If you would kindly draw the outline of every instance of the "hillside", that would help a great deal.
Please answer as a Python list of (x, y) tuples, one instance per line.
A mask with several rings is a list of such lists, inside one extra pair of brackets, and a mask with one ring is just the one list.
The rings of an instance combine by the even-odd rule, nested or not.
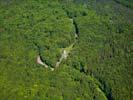
[(133, 31), (133, 0), (0, 0), (0, 100), (133, 100), (133, 70), (132, 55), (133, 47), (132, 49), (133, 41), (132, 43)]

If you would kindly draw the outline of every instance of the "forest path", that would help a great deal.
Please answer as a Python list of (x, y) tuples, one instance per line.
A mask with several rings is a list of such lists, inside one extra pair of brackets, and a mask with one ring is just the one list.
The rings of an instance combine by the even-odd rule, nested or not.
[(45, 67), (45, 68), (49, 68), (50, 66), (51, 71), (54, 71), (55, 68), (59, 67), (61, 63), (63, 60), (64, 58), (66, 60), (68, 56), (71, 52), (75, 44), (77, 39), (78, 39), (78, 35), (79, 35), (77, 31), (77, 25), (75, 23), (73, 18), (70, 18), (70, 20), (72, 23), (75, 29), (75, 39), (73, 43), (69, 46), (65, 48), (63, 48), (63, 51), (62, 51), (60, 59), (56, 62), (55, 66), (53, 69), (50, 65), (49, 67), (44, 61), (43, 62), (40, 55), (37, 56), (37, 63)]
[[(48, 68), (49, 66), (44, 62), (42, 60), (39, 54), (37, 57), (37, 63), (45, 67), (46, 68)], [(54, 68), (51, 67), (50, 66), (51, 71), (54, 71)]]
[(58, 62), (56, 62), (55, 68), (59, 67), (59, 66), (63, 59), (67, 59), (68, 56), (72, 49), (73, 49), (74, 43), (72, 44), (68, 47), (64, 48), (64, 49)]

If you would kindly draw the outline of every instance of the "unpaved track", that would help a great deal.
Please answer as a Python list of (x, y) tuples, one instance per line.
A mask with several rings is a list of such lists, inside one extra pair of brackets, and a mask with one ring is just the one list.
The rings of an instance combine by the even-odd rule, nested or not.
[[(46, 68), (48, 68), (49, 66), (44, 62), (42, 60), (39, 54), (37, 57), (37, 63), (45, 67)], [(54, 71), (54, 68), (51, 67), (50, 66), (51, 71)]]
[(40, 55), (38, 55), (37, 58), (37, 63), (45, 67), (46, 68), (48, 68), (48, 64), (47, 66), (41, 59)]
[[(67, 59), (67, 58), (69, 54), (73, 48), (75, 44), (78, 37), (78, 33), (75, 33), (75, 39), (74, 43), (73, 43), (69, 46), (65, 48), (64, 49), (59, 60), (56, 62), (55, 67), (56, 68), (60, 66), (60, 65), (63, 60), (63, 59)], [(38, 55), (37, 58), (37, 63), (45, 67), (46, 68), (50, 67), (51, 71), (52, 71), (55, 69), (53, 68), (52, 67), (47, 65), (46, 63), (42, 61), (40, 55)], [(74, 20), (73, 19), (69, 19), (73, 22), (72, 23), (74, 26), (75, 28), (74, 22)], [(75, 29), (75, 30), (76, 30), (77, 29)]]
[(62, 61), (62, 60), (67, 58), (68, 54), (66, 50), (64, 50), (61, 57), (57, 63), (56, 61), (56, 65), (55, 68), (59, 67), (59, 66)]

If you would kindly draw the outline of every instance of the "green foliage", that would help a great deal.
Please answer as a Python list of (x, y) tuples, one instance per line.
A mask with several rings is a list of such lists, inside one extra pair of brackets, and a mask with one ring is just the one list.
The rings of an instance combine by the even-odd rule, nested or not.
[[(116, 7), (118, 2), (114, 4), (114, 0), (109, 1), (101, 0), (97, 2), (96, 0), (27, 0), (0, 0), (0, 99), (5, 100), (108, 100), (132, 100), (133, 83), (132, 60), (132, 36), (133, 22), (131, 17), (126, 17), (130, 11), (132, 16), (132, 9), (126, 8), (119, 6), (121, 11), (116, 11)], [(68, 58), (64, 60), (59, 67), (52, 72), (50, 69), (47, 69), (40, 65), (36, 63), (37, 56), (40, 55), (43, 62), (52, 67), (54, 67), (60, 58), (63, 48), (69, 53)], [(132, 1), (120, 0), (116, 0), (120, 3), (129, 7), (132, 8)], [(75, 36), (76, 31), (79, 36), (76, 40)], [(123, 9), (129, 12), (123, 14)]]
[(117, 2), (122, 4), (126, 6), (126, 7), (133, 8), (133, 4), (132, 0), (114, 0)]

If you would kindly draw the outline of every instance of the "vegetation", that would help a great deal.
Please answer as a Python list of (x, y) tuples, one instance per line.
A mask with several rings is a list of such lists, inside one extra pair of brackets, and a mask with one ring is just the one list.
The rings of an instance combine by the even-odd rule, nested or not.
[(132, 0), (114, 0), (118, 3), (120, 3), (127, 7), (133, 8), (133, 5)]
[[(133, 12), (132, 8), (133, 2), (129, 0), (109, 0), (111, 1), (102, 0), (96, 1), (98, 0), (0, 0), (0, 99), (3, 100), (132, 100), (133, 98), (133, 78), (132, 49), (132, 38), (133, 20), (132, 18)], [(36, 60), (38, 55), (41, 57), (42, 61), (46, 63), (49, 66), (54, 68), (56, 64), (60, 58), (63, 48), (69, 53), (67, 59), (63, 59), (59, 67), (52, 71), (49, 69), (44, 68), (44, 66), (37, 64)], [(122, 4), (120, 7), (118, 3)]]

